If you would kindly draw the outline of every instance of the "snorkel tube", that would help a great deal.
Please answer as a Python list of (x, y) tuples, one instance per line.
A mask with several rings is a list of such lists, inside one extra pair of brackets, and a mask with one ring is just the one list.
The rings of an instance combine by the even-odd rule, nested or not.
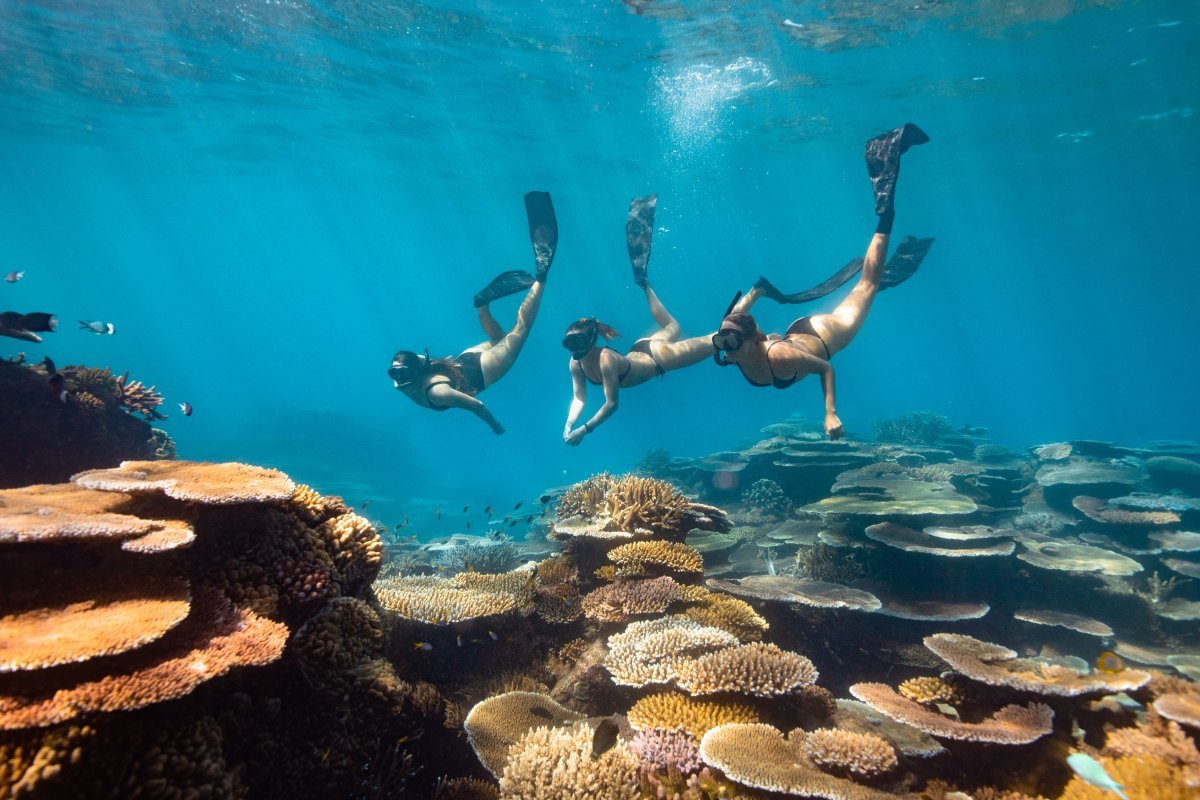
[(426, 348), (423, 356), (413, 351), (400, 350), (394, 356), (388, 374), (393, 380), (397, 389), (402, 389), (410, 385), (429, 371), (430, 360), (428, 348)]
[(585, 357), (595, 344), (598, 336), (598, 324), (596, 318), (584, 318), (570, 324), (562, 341), (562, 346), (571, 352), (572, 360), (579, 360)]

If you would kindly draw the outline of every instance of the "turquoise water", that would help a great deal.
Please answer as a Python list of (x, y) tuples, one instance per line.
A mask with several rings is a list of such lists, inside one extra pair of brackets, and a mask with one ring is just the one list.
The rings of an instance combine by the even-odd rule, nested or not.
[[(185, 458), (249, 461), (279, 467), (392, 523), (408, 512), (424, 536), (453, 533), (462, 503), (503, 507), (602, 469), (627, 470), (651, 446), (691, 456), (752, 442), (761, 426), (798, 412), (820, 421), (822, 396), (814, 378), (785, 392), (758, 389), (706, 363), (624, 393), (619, 413), (576, 449), (560, 441), (571, 389), (560, 335), (571, 318), (592, 314), (622, 330), (626, 347), (652, 325), (625, 258), (623, 223), (631, 196), (659, 193), (652, 281), (689, 336), (713, 330), (732, 293), (765, 272), (788, 290), (812, 285), (864, 249), (875, 224), (861, 146), (868, 137), (912, 119), (934, 139), (905, 158), (895, 232), (939, 238), (918, 276), (880, 297), (856, 342), (836, 359), (840, 415), (851, 436), (871, 437), (873, 420), (925, 408), (989, 430), (1009, 447), (1081, 437), (1129, 442), (1200, 437), (1195, 411), (1198, 275), (1192, 246), (1199, 207), (1200, 16), (1193, 2), (940, 3), (169, 2), (3, 2), (0, 16), (0, 272), (26, 270), (23, 282), (0, 284), (0, 310), (54, 311), (64, 325), (41, 346), (6, 340), (0, 353), (111, 367), (163, 390), (174, 413), (165, 424)], [(399, 347), (453, 354), (481, 339), (470, 297), (499, 270), (532, 267), (521, 194), (550, 190), (561, 227), (559, 252), (533, 336), (512, 373), (482, 396), (509, 431), (499, 438), (465, 412), (430, 413), (395, 392), (385, 370)], [(765, 303), (756, 308), (764, 328), (781, 330), (798, 311)], [(113, 337), (76, 330), (78, 319), (114, 322)], [(501, 322), (511, 321), (517, 299), (497, 304)], [(173, 405), (185, 400), (197, 410), (187, 419)], [(803, 311), (826, 311), (836, 296)]]

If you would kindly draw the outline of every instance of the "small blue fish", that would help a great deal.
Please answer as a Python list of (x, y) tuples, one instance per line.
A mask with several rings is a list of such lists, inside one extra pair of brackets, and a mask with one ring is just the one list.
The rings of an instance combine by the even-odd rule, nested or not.
[(193, 408), (190, 403), (187, 402), (179, 403), (180, 409), (184, 416), (191, 416), (193, 412)]
[(1084, 753), (1074, 753), (1066, 758), (1069, 767), (1085, 782), (1099, 789), (1113, 792), (1124, 800), (1129, 800), (1123, 791), (1125, 787), (1116, 783), (1096, 760)]

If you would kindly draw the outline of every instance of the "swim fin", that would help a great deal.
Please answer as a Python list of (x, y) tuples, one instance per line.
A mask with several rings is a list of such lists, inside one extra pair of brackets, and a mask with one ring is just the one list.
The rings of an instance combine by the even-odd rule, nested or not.
[[(897, 247), (881, 272), (880, 283), (881, 290), (899, 285), (916, 273), (934, 242), (934, 237), (921, 238), (906, 236)], [(772, 285), (768, 279), (761, 277), (755, 285), (763, 287), (766, 296), (782, 304), (798, 304), (812, 301), (828, 295), (842, 286), (861, 271), (865, 260), (860, 257), (852, 260), (828, 279), (809, 289), (786, 295)]]
[(558, 238), (558, 228), (555, 214), (549, 193), (534, 191), (526, 194), (524, 198), (531, 240), (535, 255), (535, 275), (537, 280), (544, 281), (555, 255)]
[(657, 196), (652, 194), (647, 196), (634, 198), (631, 201), (626, 227), (627, 247), (633, 271), (634, 283), (643, 289), (647, 284), (648, 261), (651, 254)]
[(525, 271), (516, 270), (499, 273), (484, 289), (474, 295), (474, 307), (479, 308), (499, 299), (526, 290), (534, 284), (534, 276)]
[(930, 249), (935, 239), (931, 237), (922, 238), (910, 236), (905, 236), (886, 264), (880, 276), (880, 290), (893, 287), (903, 282), (916, 273)]
[(865, 146), (865, 157), (869, 176), (874, 190), (876, 201), (875, 215), (885, 216), (893, 212), (895, 187), (899, 172), (901, 155), (911, 147), (930, 141), (929, 136), (914, 124), (906, 122), (903, 126), (870, 139)]

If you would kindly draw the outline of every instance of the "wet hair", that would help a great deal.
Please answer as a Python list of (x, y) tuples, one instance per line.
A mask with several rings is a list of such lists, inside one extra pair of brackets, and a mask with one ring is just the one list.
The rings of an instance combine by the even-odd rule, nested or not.
[(728, 322), (736, 326), (744, 332), (747, 340), (754, 341), (763, 341), (768, 338), (759, 328), (756, 321), (750, 314), (743, 312), (735, 312), (727, 315), (722, 321), (722, 327)]
[(569, 324), (566, 330), (567, 335), (576, 332), (589, 332), (594, 330), (598, 336), (610, 341), (620, 336), (619, 332), (612, 327), (599, 321), (594, 317), (583, 317)]
[(402, 366), (410, 366), (418, 370), (418, 376), (422, 376), (428, 373), (444, 376), (451, 381), (451, 385), (455, 388), (465, 385), (466, 381), (461, 365), (457, 359), (453, 357), (429, 358), (427, 354), (423, 356), (413, 351), (401, 350), (394, 355), (393, 362), (398, 362)]

